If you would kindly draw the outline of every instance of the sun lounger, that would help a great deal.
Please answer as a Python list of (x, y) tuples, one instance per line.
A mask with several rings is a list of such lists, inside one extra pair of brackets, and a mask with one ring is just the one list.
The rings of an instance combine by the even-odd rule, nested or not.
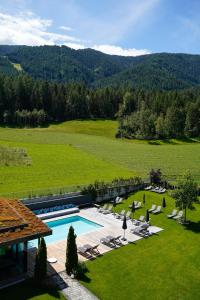
[(130, 219), (131, 213), (131, 211), (127, 211), (129, 212), (125, 212), (125, 214), (122, 214), (120, 218), (123, 220), (125, 215), (126, 215), (126, 218), (127, 220)]
[(139, 218), (140, 219), (134, 220), (133, 219), (133, 224), (137, 226), (141, 224), (142, 221), (143, 223), (145, 218), (142, 214)]
[(104, 204), (102, 208), (101, 206), (98, 210), (98, 212), (102, 212), (108, 208), (108, 204)]
[(94, 258), (93, 257), (90, 252), (89, 253), (90, 248), (84, 246), (80, 246), (77, 248), (77, 252), (88, 259)]
[(159, 192), (160, 188), (161, 187), (154, 187), (156, 188), (152, 191), (156, 192)]
[(88, 252), (92, 254), (98, 256), (96, 255), (100, 255), (100, 253), (98, 249), (99, 245), (99, 244), (92, 246), (90, 244), (86, 244), (82, 247), (88, 250), (85, 252)]
[(148, 232), (144, 232), (146, 231), (141, 227), (134, 227), (136, 228), (132, 228), (131, 231), (132, 233), (143, 237), (148, 237), (149, 236)]
[(142, 204), (141, 202), (138, 202), (136, 206), (135, 205), (135, 209), (141, 208)]
[(117, 203), (117, 204), (122, 203), (123, 199), (124, 198), (119, 198), (118, 202)]
[(125, 210), (122, 210), (120, 213), (115, 215), (116, 218), (120, 219), (122, 215), (123, 217), (125, 213)]
[(116, 245), (109, 236), (105, 237), (104, 237), (100, 239), (100, 241), (101, 243), (106, 245), (107, 246), (112, 247), (110, 248), (115, 248), (116, 246)]
[(170, 215), (169, 213), (167, 216), (167, 218), (172, 218), (176, 216), (177, 214), (177, 210), (175, 208)]
[(131, 213), (133, 212), (129, 211), (126, 213), (126, 218), (128, 221), (131, 217)]
[(115, 236), (114, 240), (117, 245), (121, 244), (119, 245), (123, 244), (122, 243), (120, 239), (121, 237), (121, 235), (120, 235), (116, 237)]
[(152, 186), (149, 186), (144, 189), (146, 190), (151, 190), (152, 188)]
[(147, 230), (149, 227), (150, 226), (148, 222), (145, 222), (139, 226), (145, 230)]
[(152, 209), (147, 210), (150, 212), (154, 211), (155, 209), (156, 211), (156, 205), (154, 203), (151, 208)]
[(111, 205), (108, 207), (109, 208), (105, 210), (101, 213), (105, 214), (108, 214), (112, 212), (113, 205)]
[(173, 218), (174, 220), (178, 220), (182, 219), (183, 215), (183, 211), (179, 211), (179, 213), (175, 216)]
[[(138, 201), (134, 201), (135, 208), (138, 204)], [(128, 208), (132, 208), (132, 204), (128, 206), (130, 207)]]
[(157, 214), (161, 212), (161, 206), (158, 206), (157, 209), (153, 210), (152, 212), (153, 214)]
[(115, 200), (115, 201), (117, 204), (120, 199), (120, 197), (118, 195)]
[(109, 235), (105, 237), (107, 238), (106, 239), (110, 241), (110, 243), (112, 243), (119, 246), (120, 245), (122, 244), (121, 239), (120, 241), (121, 236), (122, 235), (120, 235), (116, 237), (112, 236), (113, 235)]

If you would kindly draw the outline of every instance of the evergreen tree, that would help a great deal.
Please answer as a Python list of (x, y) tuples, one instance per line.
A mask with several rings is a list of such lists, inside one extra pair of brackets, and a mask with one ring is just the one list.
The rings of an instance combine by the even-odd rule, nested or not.
[(41, 283), (45, 278), (47, 274), (47, 253), (46, 244), (44, 238), (41, 238), (41, 239), (38, 250), (36, 256), (35, 264), (34, 277), (36, 282)]
[(71, 226), (70, 226), (67, 239), (66, 257), (66, 262), (65, 267), (66, 265), (66, 270), (67, 274), (71, 274), (74, 269), (75, 271), (78, 265), (78, 258), (76, 242), (76, 236), (74, 232), (74, 228)]

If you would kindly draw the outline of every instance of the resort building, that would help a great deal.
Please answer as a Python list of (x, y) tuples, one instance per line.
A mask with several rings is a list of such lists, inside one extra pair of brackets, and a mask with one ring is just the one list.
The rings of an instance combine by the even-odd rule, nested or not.
[(52, 234), (52, 230), (44, 223), (28, 208), (20, 201), (16, 200), (0, 199), (0, 288), (5, 285), (15, 281), (19, 281), (21, 279), (26, 277), (28, 262), (28, 241), (38, 239), (38, 243), (41, 237), (47, 236)]

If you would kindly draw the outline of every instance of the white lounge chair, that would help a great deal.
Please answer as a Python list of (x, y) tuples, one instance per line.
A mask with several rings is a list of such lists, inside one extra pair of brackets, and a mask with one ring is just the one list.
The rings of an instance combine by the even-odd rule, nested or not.
[(119, 198), (118, 203), (117, 201), (118, 204), (123, 202), (123, 198)]
[(152, 212), (153, 214), (157, 214), (161, 212), (161, 206), (158, 206), (157, 209), (156, 209), (153, 211)]
[[(132, 212), (130, 211), (129, 210), (126, 214), (126, 219), (129, 220)], [(124, 216), (120, 217), (123, 219)]]
[(89, 253), (90, 248), (84, 246), (80, 246), (78, 247), (77, 248), (77, 252), (88, 259), (94, 258), (93, 257), (90, 252)]
[(170, 215), (169, 213), (167, 216), (167, 218), (172, 218), (176, 216), (177, 214), (177, 210), (175, 208)]
[(149, 236), (148, 232), (143, 229), (143, 228), (139, 226), (139, 227), (132, 228), (131, 231), (132, 233), (143, 237), (148, 237)]
[(100, 212), (100, 213), (107, 209), (108, 208), (108, 204), (104, 204), (103, 207), (98, 208), (98, 212)]
[(136, 206), (135, 205), (135, 209), (141, 208), (142, 204), (141, 202), (138, 202)]
[(111, 236), (106, 236), (108, 237), (104, 237), (100, 239), (100, 241), (101, 243), (106, 245), (107, 246), (112, 247), (110, 248), (115, 248), (116, 246), (115, 242), (113, 241), (113, 237)]
[(125, 210), (122, 210), (122, 211), (114, 216), (119, 219), (122, 217), (120, 216), (124, 216), (125, 212)]
[(147, 190), (147, 191), (152, 189), (154, 187), (151, 186), (149, 186), (144, 189)]
[[(134, 201), (135, 208), (138, 204), (138, 201)], [(132, 208), (132, 204), (128, 206), (130, 207), (128, 208)]]
[(155, 210), (156, 210), (156, 205), (154, 203), (152, 206), (148, 211), (151, 212)]
[(138, 225), (140, 225), (142, 221), (143, 223), (145, 219), (146, 218), (142, 215), (138, 218), (140, 219), (134, 220), (133, 219), (133, 224)]
[(107, 208), (109, 209), (104, 210), (103, 213), (104, 214), (108, 214), (112, 212), (113, 205), (111, 205)]
[(173, 217), (174, 220), (178, 220), (182, 219), (183, 215), (183, 211), (182, 210), (180, 211), (179, 212), (176, 216)]

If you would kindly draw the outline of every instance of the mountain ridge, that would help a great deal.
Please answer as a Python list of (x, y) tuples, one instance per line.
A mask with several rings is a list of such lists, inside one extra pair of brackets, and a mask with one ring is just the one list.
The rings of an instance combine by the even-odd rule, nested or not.
[[(23, 71), (16, 73), (13, 69), (13, 63), (20, 64), (25, 73), (36, 79), (40, 79), (59, 82), (84, 82), (90, 86), (99, 87), (127, 85), (137, 88), (170, 90), (187, 88), (200, 86), (200, 55), (195, 54), (173, 53), (161, 53), (149, 54), (135, 57), (111, 55), (100, 52), (90, 48), (77, 50), (72, 49), (66, 46), (18, 46), (0, 45), (0, 73), (8, 75), (18, 75)], [(7, 67), (2, 68), (2, 62), (7, 64)]]

